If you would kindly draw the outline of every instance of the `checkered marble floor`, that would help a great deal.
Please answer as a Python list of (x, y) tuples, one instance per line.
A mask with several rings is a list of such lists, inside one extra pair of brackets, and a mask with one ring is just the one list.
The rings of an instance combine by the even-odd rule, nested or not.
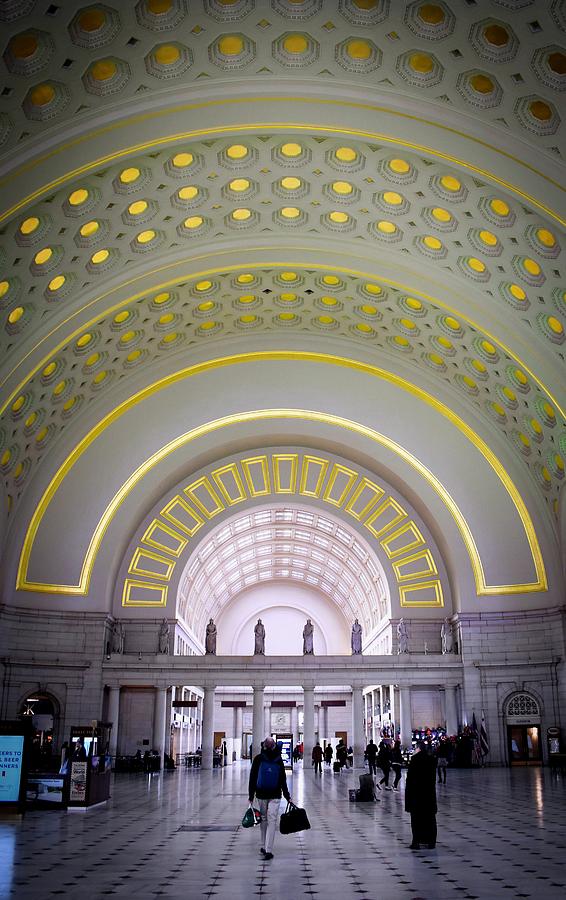
[(257, 896), (273, 900), (299, 900), (308, 896), (321, 900), (388, 900), (532, 898), (539, 900), (562, 900), (566, 895), (566, 870), (564, 866), (566, 779), (545, 769), (448, 770), (448, 785), (438, 786), (439, 830), (437, 850), (411, 851), (409, 817), (403, 812), (404, 786), (398, 793), (381, 791), (379, 804), (356, 804), (348, 802), (348, 789), (358, 785), (358, 770), (335, 775), (326, 767), (321, 777), (299, 765), (289, 782), (294, 801), (306, 808), (313, 828), (298, 835), (276, 837), (273, 860), (265, 862), (259, 854), (259, 829), (242, 829), (239, 824), (247, 804), (248, 765), (244, 762), (216, 771), (180, 770), (162, 775), (117, 775), (108, 805), (85, 812), (31, 811), (20, 824), (0, 822), (0, 897), (41, 900), (61, 897), (84, 900), (107, 897), (236, 900)]

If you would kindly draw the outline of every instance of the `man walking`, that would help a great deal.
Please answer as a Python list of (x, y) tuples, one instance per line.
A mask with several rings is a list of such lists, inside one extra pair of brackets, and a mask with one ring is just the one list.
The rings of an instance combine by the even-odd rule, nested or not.
[(322, 774), (322, 766), (323, 752), (319, 742), (317, 741), (316, 745), (313, 747), (312, 754), (312, 761), (314, 766), (315, 774)]
[(383, 776), (378, 785), (384, 784), (386, 790), (390, 790), (389, 783), (389, 776), (391, 768), (392, 754), (388, 741), (382, 740), (379, 745), (377, 760), (377, 766), (383, 771)]
[(277, 826), (280, 801), (282, 794), (288, 802), (292, 801), (288, 790), (284, 765), (281, 756), (280, 749), (272, 737), (268, 736), (263, 743), (263, 751), (253, 759), (248, 788), (249, 802), (252, 803), (255, 795), (259, 801), (259, 808), (261, 816), (260, 830), (261, 834), (261, 846), (260, 851), (266, 861), (273, 858), (273, 845)]

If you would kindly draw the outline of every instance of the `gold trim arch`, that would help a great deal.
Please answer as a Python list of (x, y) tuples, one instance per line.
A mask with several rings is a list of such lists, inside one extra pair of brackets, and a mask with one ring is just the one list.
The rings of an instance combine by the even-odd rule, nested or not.
[[(286, 449), (254, 453), (229, 459), (184, 483), (146, 523), (139, 537), (131, 543), (125, 558), (126, 572), (118, 579), (122, 607), (165, 607), (170, 590), (181, 576), (173, 574), (181, 562), (183, 572), (190, 555), (197, 550), (201, 531), (211, 522), (220, 522), (240, 508), (242, 517), (258, 504), (271, 506), (281, 504), (307, 506), (316, 500), (316, 512), (322, 516), (333, 514), (344, 521), (344, 528), (355, 529), (388, 572), (387, 582), (391, 596), (396, 585), (401, 607), (444, 607), (447, 586), (442, 559), (424, 523), (419, 521), (407, 501), (381, 479), (347, 460), (320, 452)], [(292, 411), (280, 411), (286, 416)]]
[[(547, 587), (546, 573), (539, 544), (531, 518), (519, 492), (501, 463), (481, 438), (462, 420), (442, 403), (406, 381), (374, 366), (339, 357), (313, 353), (279, 351), (253, 353), (221, 358), (184, 369), (148, 386), (111, 411), (78, 444), (59, 469), (41, 498), (28, 528), (19, 562), (16, 587), (21, 590), (72, 595), (87, 594), (97, 553), (107, 528), (124, 499), (149, 470), (177, 449), (200, 436), (233, 424), (278, 418), (302, 419), (334, 425), (358, 433), (392, 450), (421, 475), (435, 491), (451, 514), (460, 532), (470, 558), (478, 596), (544, 591)], [(411, 453), (394, 441), (368, 427), (345, 418), (314, 411), (298, 409), (259, 410), (245, 411), (206, 423), (174, 439), (143, 462), (124, 483), (107, 506), (91, 538), (83, 563), (79, 583), (74, 585), (45, 584), (28, 580), (28, 568), (35, 538), (46, 510), (69, 470), (101, 432), (122, 414), (141, 400), (172, 383), (211, 368), (264, 359), (307, 360), (348, 367), (388, 380), (432, 406), (458, 428), (483, 456), (499, 478), (518, 512), (531, 552), (537, 580), (526, 584), (488, 585), (477, 547), (471, 531), (460, 509), (438, 478)]]

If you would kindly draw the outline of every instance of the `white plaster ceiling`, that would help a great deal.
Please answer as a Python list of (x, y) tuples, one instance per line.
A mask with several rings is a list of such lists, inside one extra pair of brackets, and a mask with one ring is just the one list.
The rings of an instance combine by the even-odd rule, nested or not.
[(415, 384), (436, 382), (439, 394), (506, 443), (531, 490), (536, 488), (554, 528), (558, 528), (566, 449), (564, 370), (566, 311), (561, 221), (565, 9), (563, 2), (389, 3), (384, 0), (274, 0), (260, 4), (247, 0), (145, 0), (124, 6), (10, 0), (1, 9), (3, 52), (0, 97), (0, 177), (4, 196), (0, 253), (0, 467), (10, 523), (44, 479), (52, 478), (56, 448), (80, 438), (121, 397), (151, 383), (156, 367), (177, 371), (197, 358), (227, 355), (236, 341), (261, 350), (266, 340), (287, 349), (312, 337), (339, 347), (346, 358), (368, 358), (389, 372), (410, 371)]
[(336, 521), (310, 510), (294, 507), (250, 511), (218, 527), (198, 548), (189, 561), (181, 578), (177, 611), (198, 638), (202, 640), (209, 615), (216, 619), (224, 606), (245, 589), (259, 582), (284, 579), (315, 588), (335, 603), (349, 622), (358, 616), (368, 634), (388, 612), (387, 584), (376, 560), (355, 534)]

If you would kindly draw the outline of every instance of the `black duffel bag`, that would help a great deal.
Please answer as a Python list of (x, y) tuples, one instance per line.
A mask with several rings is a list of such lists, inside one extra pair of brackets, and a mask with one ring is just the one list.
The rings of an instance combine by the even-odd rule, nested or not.
[(280, 832), (283, 834), (289, 834), (307, 830), (311, 828), (305, 809), (300, 808), (289, 802), (288, 803), (285, 811), (280, 818)]

